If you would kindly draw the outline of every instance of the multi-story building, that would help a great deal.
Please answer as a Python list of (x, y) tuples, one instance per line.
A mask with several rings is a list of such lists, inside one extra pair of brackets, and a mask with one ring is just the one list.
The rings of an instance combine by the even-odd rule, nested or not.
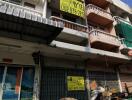
[(75, 99), (80, 100), (90, 100), (91, 96), (91, 91), (95, 89), (99, 84), (103, 86), (108, 88), (114, 93), (126, 91), (124, 86), (128, 86), (129, 92), (132, 92), (132, 33), (132, 11), (130, 7), (126, 4), (119, 0), (50, 0), (0, 0), (0, 100), (61, 100), (65, 99), (71, 100)]

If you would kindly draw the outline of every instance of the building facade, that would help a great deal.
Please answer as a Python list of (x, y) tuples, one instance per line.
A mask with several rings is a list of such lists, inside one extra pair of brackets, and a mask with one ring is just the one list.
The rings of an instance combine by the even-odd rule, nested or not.
[(68, 100), (90, 100), (93, 91), (100, 83), (104, 88), (108, 87), (112, 93), (124, 92), (127, 86), (130, 93), (132, 93), (132, 34), (132, 9), (126, 4), (119, 0), (0, 0), (0, 100)]

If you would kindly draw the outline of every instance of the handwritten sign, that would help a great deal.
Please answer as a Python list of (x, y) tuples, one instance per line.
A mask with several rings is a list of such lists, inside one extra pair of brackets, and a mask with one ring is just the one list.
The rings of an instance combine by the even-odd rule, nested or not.
[(84, 17), (85, 13), (84, 7), (84, 3), (80, 1), (76, 0), (60, 0), (60, 10), (68, 13), (73, 14), (77, 16)]
[(85, 90), (84, 79), (84, 77), (78, 76), (67, 76), (67, 79), (68, 91), (74, 91), (81, 90)]

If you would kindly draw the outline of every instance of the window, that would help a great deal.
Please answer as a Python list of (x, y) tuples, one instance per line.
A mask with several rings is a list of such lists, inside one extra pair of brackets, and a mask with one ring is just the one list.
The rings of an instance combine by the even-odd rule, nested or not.
[(65, 15), (63, 15), (63, 19), (65, 19), (69, 21), (76, 22), (76, 18)]
[(106, 29), (102, 26), (94, 24), (95, 23), (88, 22), (88, 26), (89, 25), (97, 29), (105, 30)]
[(22, 81), (21, 86), (21, 91), (20, 100), (32, 100), (33, 95), (33, 91), (34, 77), (34, 69), (32, 68), (24, 68), (23, 71)]
[(52, 16), (60, 17), (60, 13), (58, 12), (52, 11), (52, 15), (51, 13)]

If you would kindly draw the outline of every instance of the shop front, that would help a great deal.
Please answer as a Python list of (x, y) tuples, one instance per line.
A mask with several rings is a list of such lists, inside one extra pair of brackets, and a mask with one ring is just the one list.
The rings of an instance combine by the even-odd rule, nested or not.
[(34, 75), (34, 68), (32, 66), (28, 66), (16, 65), (1, 64), (0, 67), (0, 100), (25, 100), (29, 99), (27, 100), (32, 100), (33, 95), (33, 91)]
[(109, 92), (110, 96), (112, 93), (117, 93), (121, 90), (119, 90), (119, 86), (118, 81), (117, 74), (113, 72), (105, 72), (99, 71), (101, 72), (94, 71), (90, 71), (89, 73), (90, 87), (90, 97), (92, 95), (92, 91), (96, 90), (96, 89), (101, 86), (106, 90), (104, 92), (104, 96), (109, 96), (107, 95)]
[(41, 83), (40, 100), (65, 100), (66, 98), (70, 98), (70, 100), (75, 100), (73, 99), (81, 100), (85, 100), (89, 99), (87, 97), (87, 92), (85, 86), (85, 79), (86, 77), (85, 70), (73, 69), (68, 69), (52, 68), (45, 68), (43, 73), (42, 74)]
[[(69, 61), (63, 64), (61, 59), (58, 63), (58, 61), (54, 59), (55, 61), (54, 65), (51, 61), (49, 61), (50, 65), (50, 66), (45, 65), (45, 67), (42, 67), (43, 72), (42, 73), (41, 79), (40, 94), (40, 100), (67, 100), (66, 98), (70, 98), (69, 100), (90, 100), (93, 94), (92, 94), (94, 90), (95, 90), (101, 85), (105, 90), (103, 95), (108, 97), (107, 93), (110, 93), (111, 95), (114, 93), (118, 93), (120, 92), (119, 81), (117, 72), (114, 67), (108, 67), (110, 68), (97, 66), (96, 67), (92, 66), (85, 67), (81, 67), (86, 65), (83, 65), (76, 67), (78, 65), (75, 61), (76, 64), (71, 63)], [(64, 67), (66, 66), (70, 66), (71, 67)], [(57, 68), (56, 65), (59, 65)], [(71, 66), (69, 65), (71, 64)]]
[(89, 98), (93, 98), (96, 94), (96, 90), (97, 92), (99, 89), (99, 92), (101, 87), (104, 90), (101, 90), (102, 95), (104, 99), (107, 98), (111, 98), (112, 94), (119, 93), (120, 91), (118, 76), (117, 72), (114, 67), (107, 67), (103, 66), (105, 67), (101, 66), (103, 67), (96, 66), (92, 66), (88, 68), (88, 73), (87, 73), (89, 84), (88, 82), (87, 87), (89, 90)]

